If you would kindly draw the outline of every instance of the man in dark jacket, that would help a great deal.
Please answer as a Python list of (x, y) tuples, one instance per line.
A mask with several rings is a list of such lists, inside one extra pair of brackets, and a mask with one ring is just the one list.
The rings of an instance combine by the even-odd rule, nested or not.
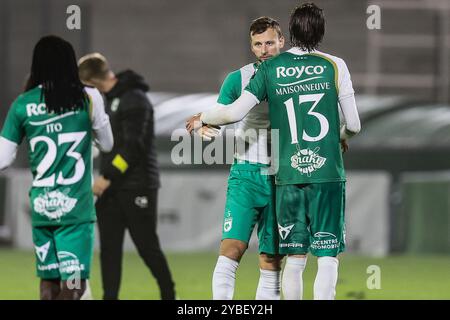
[(100, 176), (94, 182), (94, 194), (99, 197), (96, 205), (100, 238), (101, 266), (104, 294), (103, 299), (118, 299), (121, 275), (122, 249), (125, 229), (129, 230), (130, 235), (140, 255), (156, 279), (160, 288), (162, 299), (175, 299), (174, 285), (166, 259), (161, 250), (156, 230), (157, 220), (157, 191), (160, 185), (154, 141), (153, 108), (146, 94), (150, 87), (142, 77), (129, 69), (116, 75), (109, 69), (107, 61), (102, 55), (95, 53), (84, 56), (79, 62), (80, 79), (86, 84), (94, 86), (106, 96), (106, 110), (110, 118), (115, 142), (112, 152), (101, 154)]

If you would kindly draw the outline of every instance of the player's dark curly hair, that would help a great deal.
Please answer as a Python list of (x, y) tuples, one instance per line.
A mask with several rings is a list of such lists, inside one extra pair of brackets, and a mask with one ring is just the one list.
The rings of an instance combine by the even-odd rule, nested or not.
[(43, 100), (49, 113), (62, 113), (70, 111), (86, 109), (88, 98), (83, 85), (79, 79), (77, 63), (74, 50), (71, 44), (60, 37), (54, 36), (45, 36), (39, 40), (34, 48), (30, 75), (25, 88), (25, 92), (42, 84), (41, 102)]
[(310, 52), (317, 49), (324, 36), (325, 30), (325, 20), (323, 10), (315, 5), (314, 3), (306, 3), (294, 9), (291, 15), (289, 26), (290, 40), (292, 46), (301, 48), (303, 50)]

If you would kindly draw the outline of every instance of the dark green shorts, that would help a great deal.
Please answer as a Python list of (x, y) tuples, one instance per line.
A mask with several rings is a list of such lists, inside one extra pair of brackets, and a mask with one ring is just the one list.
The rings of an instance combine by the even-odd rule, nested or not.
[(35, 248), (37, 276), (43, 279), (57, 279), (66, 280), (78, 277), (81, 279), (89, 279), (90, 268), (93, 255), (94, 239), (94, 222), (83, 223), (71, 225), (50, 227), (33, 227), (33, 240)]
[(308, 251), (315, 256), (336, 256), (345, 250), (345, 219), (344, 215), (345, 207), (345, 182), (332, 182), (328, 183), (319, 183), (295, 185), (280, 185), (276, 187), (277, 207), (277, 218), (279, 226), (280, 244), (279, 244), (281, 254), (306, 254)]
[(278, 254), (278, 239), (275, 206), (275, 189), (273, 176), (261, 174), (261, 169), (268, 166), (258, 164), (240, 163), (234, 163), (231, 169), (228, 181), (227, 199), (224, 214), (222, 239), (236, 239), (248, 243), (254, 228), (257, 223), (258, 227), (259, 253)]

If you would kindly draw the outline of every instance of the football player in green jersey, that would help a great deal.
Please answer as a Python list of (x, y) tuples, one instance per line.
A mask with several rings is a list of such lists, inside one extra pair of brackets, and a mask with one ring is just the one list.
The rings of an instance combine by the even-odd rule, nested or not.
[(40, 299), (81, 299), (86, 290), (86, 282), (89, 277), (94, 243), (94, 223), (96, 219), (92, 187), (92, 160), (91, 156), (92, 140), (96, 141), (100, 149), (107, 151), (112, 149), (113, 139), (109, 118), (105, 112), (102, 97), (96, 89), (84, 87), (80, 81), (74, 50), (70, 43), (56, 36), (46, 36), (39, 40), (34, 49), (30, 76), (24, 93), (17, 98), (11, 106), (0, 137), (0, 171), (12, 164), (19, 144), (25, 139), (28, 146), (29, 161), (33, 179), (30, 195), (30, 201), (32, 216), (33, 240), (36, 252), (36, 274), (41, 278), (40, 289)]
[[(291, 43), (293, 48), (261, 64), (257, 72), (239, 99), (227, 106), (218, 105), (212, 110), (193, 117), (186, 123), (189, 131), (206, 124), (213, 125), (221, 125), (241, 120), (254, 106), (264, 100), (268, 100), (271, 129), (279, 132), (279, 142), (278, 170), (276, 174), (276, 188), (277, 216), (280, 241), (279, 248), (281, 253), (288, 254), (282, 280), (282, 289), (285, 299), (301, 299), (303, 291), (302, 275), (306, 262), (306, 256), (308, 252), (318, 257), (318, 270), (314, 285), (314, 299), (334, 299), (338, 272), (338, 254), (345, 250), (345, 223), (344, 218), (345, 196), (345, 176), (340, 142), (360, 132), (360, 123), (349, 72), (345, 63), (342, 59), (317, 50), (325, 32), (325, 21), (322, 10), (312, 3), (308, 3), (296, 8), (292, 13), (289, 26)], [(346, 124), (340, 129), (338, 105), (341, 109)], [(273, 150), (276, 141), (271, 141)]]
[[(262, 102), (263, 105), (253, 110), (241, 121), (235, 124), (235, 133), (236, 145), (234, 159), (234, 163), (231, 168), (228, 182), (227, 197), (224, 213), (222, 235), (222, 239), (219, 256), (214, 270), (212, 283), (213, 299), (218, 300), (232, 299), (234, 293), (236, 272), (240, 261), (247, 248), (251, 235), (256, 224), (258, 225), (259, 259), (260, 277), (256, 293), (256, 300), (280, 300), (280, 279), (282, 256), (278, 254), (278, 235), (275, 208), (275, 192), (273, 175), (262, 174), (261, 170), (270, 166), (268, 131), (270, 125), (267, 102)], [(260, 17), (252, 22), (249, 33), (251, 50), (256, 57), (256, 61), (228, 74), (222, 85), (218, 99), (218, 103), (225, 105), (231, 104), (239, 97), (256, 71), (261, 62), (279, 54), (284, 44), (284, 39), (278, 22), (268, 17)], [(249, 140), (248, 133), (254, 133), (254, 138)], [(237, 144), (243, 145), (241, 149)]]

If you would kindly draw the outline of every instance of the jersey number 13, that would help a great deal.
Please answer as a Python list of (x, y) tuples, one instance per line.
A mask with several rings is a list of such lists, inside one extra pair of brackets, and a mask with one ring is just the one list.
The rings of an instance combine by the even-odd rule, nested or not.
[[(320, 127), (320, 131), (318, 135), (313, 137), (309, 135), (304, 129), (301, 136), (304, 141), (316, 142), (324, 138), (327, 134), (329, 130), (329, 122), (323, 114), (313, 111), (317, 105), (323, 97), (324, 93), (320, 94), (315, 94), (299, 95), (299, 106), (304, 103), (313, 102), (312, 106), (307, 113), (309, 115), (315, 117), (319, 121)], [(291, 135), (291, 144), (298, 143), (297, 128), (297, 124), (295, 112), (294, 107), (294, 100), (295, 99), (291, 98), (284, 102), (286, 107)]]

